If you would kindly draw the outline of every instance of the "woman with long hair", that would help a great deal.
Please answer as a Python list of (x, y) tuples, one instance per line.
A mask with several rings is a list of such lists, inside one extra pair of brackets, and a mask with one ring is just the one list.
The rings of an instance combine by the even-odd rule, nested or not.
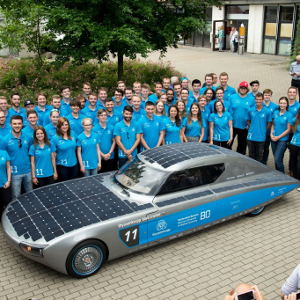
[(275, 169), (279, 171), (284, 173), (284, 167), (283, 160), (284, 154), (286, 150), (290, 131), (291, 131), (291, 123), (293, 116), (288, 110), (289, 103), (287, 97), (281, 97), (279, 100), (279, 108), (274, 113), (272, 119), (273, 119), (270, 134), (272, 151), (274, 156), (275, 165)]
[(300, 167), (299, 163), (300, 147), (300, 108), (297, 113), (296, 117), (293, 118), (291, 122), (293, 133), (294, 133), (290, 142), (290, 147), (289, 145), (290, 153), (291, 166), (292, 176), (295, 178), (299, 180), (300, 178)]
[(215, 99), (215, 92), (212, 88), (208, 88), (204, 91), (204, 95), (206, 95), (207, 100), (207, 104), (208, 104), (213, 100)]
[(52, 184), (54, 183), (58, 176), (57, 173), (55, 161), (55, 145), (51, 144), (48, 138), (46, 131), (43, 126), (39, 126), (34, 130), (33, 141), (33, 145), (30, 146), (29, 152), (31, 163), (31, 168), (33, 187), (36, 188)]
[(84, 132), (78, 136), (77, 143), (77, 153), (78, 161), (80, 166), (80, 170), (84, 175), (84, 177), (92, 175), (96, 175), (101, 168), (101, 154), (99, 145), (100, 141), (100, 138), (97, 133), (91, 131), (92, 129), (92, 119), (88, 118), (84, 118), (82, 121), (82, 125), (84, 129)]
[(209, 118), (210, 134), (210, 144), (212, 144), (220, 146), (229, 149), (231, 148), (231, 145), (233, 136), (232, 117), (229, 113), (225, 111), (225, 108), (223, 103), (221, 100), (217, 100), (214, 105), (214, 113), (211, 114)]
[(76, 145), (77, 135), (72, 131), (71, 133), (70, 125), (68, 119), (62, 116), (58, 121), (56, 135), (52, 138), (51, 143), (53, 143), (56, 148), (56, 163), (57, 167), (58, 179), (60, 182), (76, 178), (78, 170), (76, 154)]
[(163, 101), (163, 103), (166, 103), (167, 99), (167, 96), (165, 92), (161, 92), (158, 99), (159, 100)]
[(162, 118), (163, 121), (166, 117), (167, 118), (165, 109), (164, 102), (162, 100), (158, 100), (155, 104), (154, 113), (157, 116)]
[(182, 133), (183, 141), (186, 142), (202, 142), (204, 136), (204, 132), (205, 124), (202, 119), (202, 114), (198, 103), (192, 103), (190, 111), (188, 117), (183, 120), (182, 125)]
[(52, 138), (56, 133), (57, 122), (58, 122), (60, 115), (59, 116), (59, 111), (56, 109), (52, 109), (50, 112), (50, 120), (51, 122), (44, 127), (45, 129), (49, 140), (53, 139)]
[(175, 104), (178, 109), (179, 113), (179, 116), (182, 121), (187, 117), (186, 106), (185, 102), (182, 100), (180, 99), (176, 101), (176, 104)]
[(183, 138), (181, 132), (181, 120), (179, 116), (179, 112), (177, 106), (172, 104), (169, 108), (169, 117), (163, 120), (165, 127), (165, 134), (164, 143), (165, 145), (183, 142)]

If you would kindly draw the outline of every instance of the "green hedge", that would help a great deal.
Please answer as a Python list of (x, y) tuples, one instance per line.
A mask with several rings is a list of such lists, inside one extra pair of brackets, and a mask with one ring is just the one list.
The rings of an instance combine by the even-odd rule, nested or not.
[[(43, 67), (39, 67), (35, 60), (30, 59), (10, 60), (0, 59), (0, 95), (5, 95), (8, 99), (12, 92), (19, 92), (22, 100), (29, 99), (33, 99), (36, 93), (42, 91), (48, 95), (48, 101), (53, 94), (60, 94), (60, 87), (65, 84), (71, 88), (73, 97), (82, 92), (82, 82), (90, 82), (92, 86), (92, 90), (96, 92), (99, 87), (107, 87), (111, 96), (113, 90), (116, 86), (118, 69), (117, 62), (112, 61), (104, 62), (100, 64), (94, 63), (86, 63), (82, 65), (75, 65), (70, 62), (60, 66), (54, 64), (46, 63)], [(150, 61), (144, 62), (137, 60), (124, 60), (124, 80), (127, 86), (132, 86), (133, 82), (138, 81), (142, 83), (149, 83), (152, 89), (154, 82), (162, 80), (162, 77), (181, 76), (185, 75), (173, 68), (169, 62), (165, 63), (161, 61), (155, 63)]]

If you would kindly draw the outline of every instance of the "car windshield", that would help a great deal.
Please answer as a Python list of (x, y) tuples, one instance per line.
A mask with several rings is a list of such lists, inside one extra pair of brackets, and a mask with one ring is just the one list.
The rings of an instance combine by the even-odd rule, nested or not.
[(142, 162), (137, 156), (131, 163), (127, 164), (122, 168), (115, 174), (115, 180), (119, 183), (125, 188), (133, 192), (141, 194), (150, 195), (156, 195), (157, 192), (162, 184), (168, 176), (170, 174), (151, 167)]

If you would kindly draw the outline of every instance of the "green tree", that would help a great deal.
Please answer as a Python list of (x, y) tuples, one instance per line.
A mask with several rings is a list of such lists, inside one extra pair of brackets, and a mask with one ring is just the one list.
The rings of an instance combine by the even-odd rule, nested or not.
[[(300, 54), (300, 19), (299, 17), (296, 29), (296, 33), (295, 38), (293, 45), (293, 48), (291, 58), (291, 62), (294, 62), (296, 58), (296, 56)], [(298, 12), (300, 16), (300, 7), (298, 11)]]
[(35, 5), (31, 3), (22, 2), (22, 6), (9, 5), (5, 6), (0, 5), (0, 12), (4, 19), (3, 26), (0, 26), (0, 49), (7, 48), (14, 52), (18, 52), (21, 50), (26, 49), (31, 52), (33, 52), (37, 55), (39, 64), (42, 65), (43, 63), (42, 55), (46, 50), (50, 50), (52, 43), (55, 43), (55, 35), (51, 32), (44, 32), (43, 29), (45, 26), (45, 7), (40, 5)]

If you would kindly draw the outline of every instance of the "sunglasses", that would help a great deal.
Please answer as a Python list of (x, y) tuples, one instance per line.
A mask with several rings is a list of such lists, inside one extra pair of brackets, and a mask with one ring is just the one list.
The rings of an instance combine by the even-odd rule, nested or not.
[(21, 139), (18, 139), (18, 145), (20, 149), (22, 147), (22, 143)]

